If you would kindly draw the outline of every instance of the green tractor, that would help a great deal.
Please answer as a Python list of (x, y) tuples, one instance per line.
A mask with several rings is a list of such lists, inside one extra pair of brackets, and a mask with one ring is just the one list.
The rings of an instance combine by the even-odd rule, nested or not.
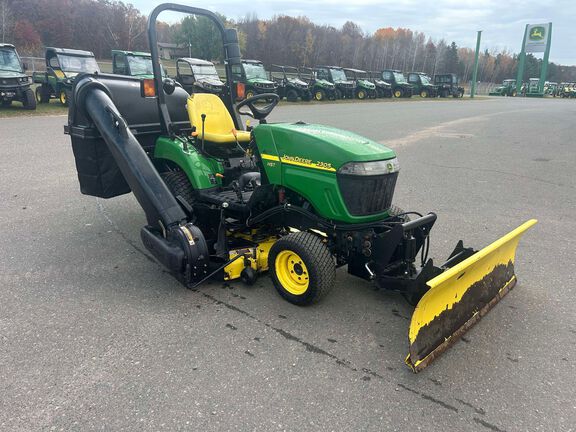
[(496, 87), (493, 91), (488, 94), (491, 96), (508, 96), (513, 97), (517, 96), (516, 83), (516, 79), (505, 79), (501, 86)]
[[(113, 74), (132, 76), (143, 78), (153, 78), (152, 61), (150, 53), (142, 52), (119, 50), (112, 50), (112, 58)], [(166, 71), (163, 67), (163, 75), (168, 76)]]
[(25, 66), (21, 61), (13, 44), (0, 43), (0, 102), (2, 107), (7, 107), (11, 105), (13, 101), (20, 101), (25, 109), (33, 111), (36, 107), (36, 102), (33, 91), (30, 89), (31, 83), (29, 78), (25, 73)]
[(46, 72), (33, 72), (33, 81), (38, 85), (36, 89), (36, 99), (38, 103), (48, 103), (53, 96), (58, 99), (62, 105), (68, 106), (74, 78), (80, 73), (100, 73), (100, 69), (92, 52), (70, 49), (48, 47), (45, 52)]
[(544, 87), (544, 94), (548, 96), (556, 97), (558, 93), (558, 83), (556, 82), (552, 82), (546, 81)]
[(195, 58), (178, 58), (176, 64), (176, 81), (181, 84), (184, 89), (190, 94), (197, 93), (210, 93), (219, 95), (223, 95), (226, 91), (226, 85), (220, 78), (216, 69), (212, 62)]
[(376, 91), (376, 98), (393, 98), (392, 85), (382, 80), (381, 73), (376, 71), (369, 71), (368, 74), (368, 79), (375, 85)]
[(381, 76), (383, 80), (391, 85), (394, 98), (408, 98), (412, 97), (413, 93), (413, 86), (407, 82), (405, 75), (401, 71), (388, 69), (381, 72)]
[(268, 74), (262, 62), (257, 60), (247, 60), (243, 59), (240, 63), (234, 64), (231, 70), (237, 100), (241, 100), (248, 99), (260, 94), (267, 93), (277, 93), (277, 89), (278, 85), (269, 79)]
[(431, 78), (426, 74), (422, 72), (409, 72), (408, 75), (408, 83), (413, 86), (413, 93), (418, 95), (422, 98), (434, 98), (438, 96), (438, 91), (439, 87), (437, 85), (433, 84)]
[(344, 68), (345, 73), (348, 79), (355, 83), (356, 89), (356, 97), (361, 100), (368, 98), (376, 98), (377, 96), (376, 85), (370, 80), (367, 72), (362, 70), (349, 68)]
[(313, 99), (317, 101), (332, 100), (336, 100), (336, 88), (333, 83), (323, 79), (318, 79), (314, 69), (306, 67), (300, 67), (298, 70), (298, 78), (307, 83)]
[(343, 68), (336, 66), (319, 66), (315, 68), (315, 72), (318, 79), (324, 80), (334, 84), (335, 88), (335, 93), (336, 99), (354, 99), (356, 96), (356, 84), (347, 78), (346, 74)]
[[(459, 242), (446, 263), (437, 267), (428, 256), (430, 232), (438, 216), (433, 213), (404, 212), (392, 205), (400, 168), (396, 153), (380, 143), (336, 128), (302, 122), (290, 123), (268, 123), (266, 119), (280, 99), (276, 93), (256, 94), (236, 104), (230, 91), (225, 98), (203, 92), (190, 95), (170, 78), (163, 78), (158, 55), (156, 22), (159, 14), (166, 10), (206, 17), (213, 21), (222, 38), (228, 88), (233, 87), (233, 68), (242, 64), (236, 29), (226, 29), (217, 14), (185, 5), (165, 4), (156, 7), (149, 18), (148, 33), (154, 68), (154, 80), (101, 74), (86, 74), (76, 78), (66, 133), (70, 134), (81, 193), (108, 199), (132, 191), (145, 212), (147, 223), (140, 231), (144, 247), (186, 286), (196, 289), (209, 279), (255, 281), (259, 274), (268, 271), (279, 296), (296, 305), (307, 305), (319, 301), (334, 287), (337, 267), (346, 267), (351, 275), (400, 294), (417, 306), (409, 330), (410, 354), (406, 361), (416, 372), (427, 365), (482, 316), (516, 283), (512, 262), (520, 235), (536, 221), (528, 222), (478, 253)], [(245, 115), (260, 123), (245, 129), (240, 118)]]
[(438, 95), (443, 98), (451, 96), (454, 98), (462, 98), (464, 94), (464, 87), (459, 86), (459, 77), (455, 74), (449, 73), (447, 74), (438, 74), (434, 75), (434, 83), (438, 88)]
[(310, 101), (312, 97), (308, 83), (300, 78), (298, 68), (291, 66), (271, 65), (270, 70), (270, 79), (277, 84), (277, 93), (281, 99), (286, 98), (287, 101), (291, 102), (295, 102), (299, 99), (303, 101)]

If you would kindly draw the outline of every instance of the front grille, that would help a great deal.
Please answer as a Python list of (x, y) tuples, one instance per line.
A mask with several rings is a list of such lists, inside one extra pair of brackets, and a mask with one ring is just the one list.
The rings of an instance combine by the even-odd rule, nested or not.
[(4, 85), (17, 85), (18, 83), (18, 79), (6, 78), (0, 80), (0, 83)]
[(341, 193), (346, 206), (350, 214), (354, 216), (364, 216), (383, 212), (387, 210), (391, 207), (398, 172), (393, 173), (373, 176), (351, 175), (346, 175), (338, 174), (338, 182)]

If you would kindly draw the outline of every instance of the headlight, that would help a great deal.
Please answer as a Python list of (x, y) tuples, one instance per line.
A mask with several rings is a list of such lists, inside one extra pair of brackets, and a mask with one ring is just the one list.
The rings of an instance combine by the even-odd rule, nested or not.
[(27, 77), (22, 77), (19, 79), (21, 83), (27, 83), (29, 82), (29, 78)]
[(368, 176), (389, 174), (394, 173), (399, 171), (399, 163), (397, 157), (392, 159), (379, 161), (365, 162), (351, 162), (344, 165), (338, 170), (338, 174), (351, 175), (359, 175)]

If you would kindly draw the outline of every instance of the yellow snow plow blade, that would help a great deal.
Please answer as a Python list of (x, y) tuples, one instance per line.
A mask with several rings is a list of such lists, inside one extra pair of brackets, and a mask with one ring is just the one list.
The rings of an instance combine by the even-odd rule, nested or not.
[(516, 283), (514, 268), (515, 253), (521, 234), (538, 222), (533, 218), (473, 255), (427, 282), (430, 288), (418, 303), (412, 317), (409, 330), (410, 350), (405, 362), (416, 372), (423, 369), (458, 339), (495, 305)]

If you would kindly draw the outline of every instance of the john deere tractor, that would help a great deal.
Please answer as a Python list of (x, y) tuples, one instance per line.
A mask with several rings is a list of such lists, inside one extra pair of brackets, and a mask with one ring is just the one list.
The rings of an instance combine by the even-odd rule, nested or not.
[(291, 66), (271, 65), (270, 70), (270, 77), (277, 85), (277, 93), (281, 99), (286, 98), (287, 101), (291, 102), (295, 102), (299, 99), (302, 101), (310, 101), (312, 96), (309, 87), (308, 83), (300, 78), (298, 68)]
[[(435, 213), (404, 212), (393, 205), (395, 186), (399, 178), (400, 166), (396, 153), (382, 144), (352, 133), (331, 127), (306, 123), (268, 123), (266, 119), (280, 99), (276, 93), (256, 94), (236, 104), (230, 91), (225, 99), (208, 93), (188, 94), (171, 79), (162, 77), (157, 44), (156, 22), (159, 13), (168, 10), (206, 17), (213, 21), (222, 38), (228, 88), (233, 87), (232, 70), (243, 65), (236, 30), (226, 29), (217, 15), (209, 11), (183, 5), (165, 4), (157, 6), (149, 16), (148, 33), (154, 72), (154, 80), (101, 74), (84, 74), (76, 78), (66, 132), (71, 136), (81, 193), (109, 199), (132, 191), (148, 219), (140, 234), (145, 248), (186, 286), (197, 289), (208, 279), (255, 281), (258, 275), (267, 271), (278, 294), (292, 304), (306, 305), (319, 301), (334, 287), (337, 267), (345, 267), (349, 273), (380, 288), (397, 292), (417, 306), (410, 327), (410, 353), (406, 361), (415, 371), (420, 370), (482, 316), (515, 284), (514, 254), (520, 235), (536, 221), (528, 222), (479, 252), (458, 244), (446, 262), (437, 267), (428, 256), (430, 232), (437, 218)], [(259, 124), (245, 129), (240, 116), (248, 116)]]
[(377, 97), (376, 85), (371, 81), (369, 79), (367, 72), (362, 70), (350, 68), (344, 68), (347, 78), (355, 83), (356, 89), (356, 96), (358, 99), (375, 98)]
[(318, 101), (331, 100), (336, 100), (336, 88), (334, 84), (327, 80), (318, 78), (314, 69), (306, 67), (300, 67), (298, 70), (298, 78), (307, 83), (310, 91), (314, 100)]
[(3, 108), (11, 105), (13, 101), (20, 101), (23, 105), (24, 109), (33, 110), (37, 107), (33, 92), (30, 87), (31, 84), (30, 79), (25, 72), (25, 68), (13, 44), (0, 43), (0, 102)]
[(498, 86), (493, 91), (488, 94), (491, 96), (509, 96), (513, 97), (517, 96), (516, 81), (515, 79), (508, 79), (503, 81), (502, 85)]
[(410, 98), (413, 94), (413, 86), (408, 83), (405, 76), (401, 71), (397, 70), (385, 70), (380, 74), (383, 80), (391, 85), (392, 89), (393, 96), (396, 98)]
[(408, 83), (413, 86), (413, 94), (416, 94), (423, 98), (433, 98), (438, 96), (438, 86), (433, 84), (431, 78), (423, 72), (410, 72), (408, 75)]
[(318, 79), (325, 80), (334, 84), (335, 88), (336, 99), (352, 99), (356, 97), (356, 83), (348, 78), (343, 68), (335, 66), (319, 66), (315, 68), (315, 72)]
[(100, 73), (99, 67), (92, 52), (70, 49), (48, 47), (45, 52), (46, 68), (46, 72), (35, 72), (33, 75), (33, 82), (39, 84), (36, 89), (36, 99), (38, 103), (48, 103), (53, 96), (58, 99), (62, 105), (68, 106), (74, 78), (80, 73), (84, 72), (91, 73)]

